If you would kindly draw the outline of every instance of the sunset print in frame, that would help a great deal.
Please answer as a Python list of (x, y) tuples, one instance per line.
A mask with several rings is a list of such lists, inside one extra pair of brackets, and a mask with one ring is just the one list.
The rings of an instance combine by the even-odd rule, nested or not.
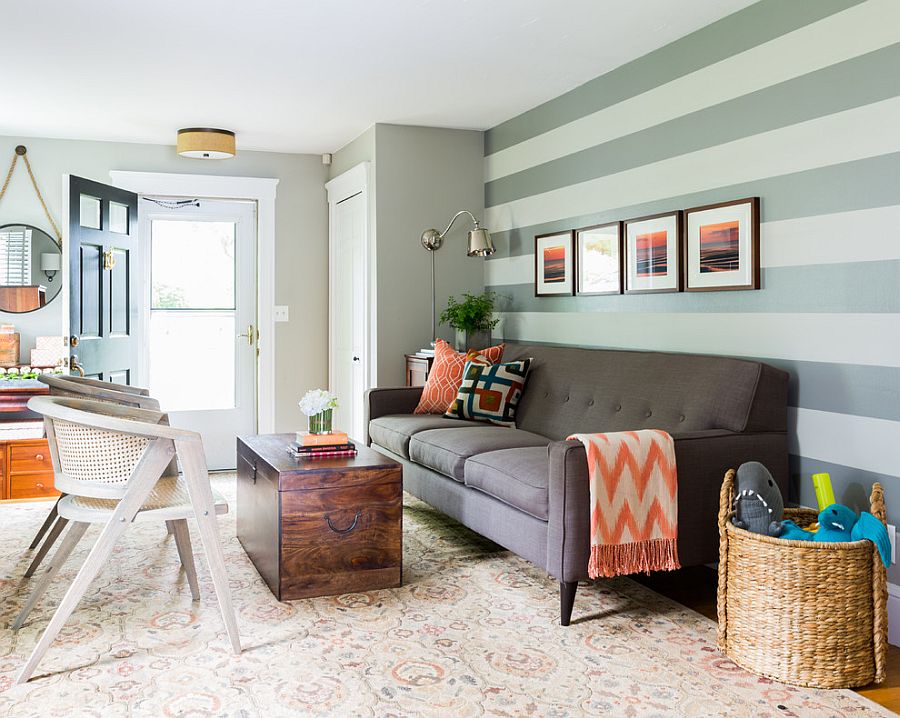
[(754, 197), (687, 209), (685, 213), (684, 265), (685, 269), (686, 291), (711, 291), (760, 289), (759, 197)]
[(681, 288), (681, 211), (677, 211), (627, 220), (624, 224), (626, 266), (625, 293), (678, 292)]
[(573, 231), (567, 231), (535, 236), (535, 296), (573, 295), (574, 269), (572, 246), (573, 242)]
[(622, 233), (620, 221), (606, 224), (587, 227), (575, 230), (576, 295), (590, 295), (620, 294), (622, 290)]

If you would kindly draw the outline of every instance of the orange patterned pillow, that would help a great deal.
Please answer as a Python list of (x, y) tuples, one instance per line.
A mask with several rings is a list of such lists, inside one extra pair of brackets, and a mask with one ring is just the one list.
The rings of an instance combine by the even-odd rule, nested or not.
[(462, 382), (463, 372), (466, 362), (476, 356), (481, 355), (491, 364), (497, 364), (501, 359), (506, 344), (502, 344), (480, 350), (471, 350), (467, 353), (456, 352), (448, 343), (441, 339), (436, 339), (435, 358), (421, 396), (419, 404), (415, 410), (415, 414), (443, 414), (456, 398)]

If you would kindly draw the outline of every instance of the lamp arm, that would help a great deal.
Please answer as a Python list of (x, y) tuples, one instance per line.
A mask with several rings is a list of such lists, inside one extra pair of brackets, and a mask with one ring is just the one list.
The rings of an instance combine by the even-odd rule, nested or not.
[(467, 214), (473, 222), (475, 229), (479, 229), (479, 223), (473, 214), (469, 211), (464, 209), (465, 210), (461, 210), (455, 214), (448, 224), (445, 230), (441, 232), (440, 237), (443, 238), (451, 228), (455, 222), (458, 217), (463, 214)]

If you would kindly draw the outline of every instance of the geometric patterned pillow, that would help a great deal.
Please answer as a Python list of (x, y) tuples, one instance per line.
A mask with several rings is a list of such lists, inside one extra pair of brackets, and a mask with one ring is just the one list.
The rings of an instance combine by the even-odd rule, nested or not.
[(505, 363), (486, 366), (473, 362), (466, 363), (463, 378), (456, 400), (448, 407), (445, 417), (452, 418), (487, 421), (496, 424), (511, 427), (515, 427), (515, 414), (525, 383), (532, 359), (528, 358)]
[(462, 381), (463, 370), (470, 357), (481, 355), (479, 361), (486, 364), (496, 363), (501, 360), (505, 344), (478, 350), (471, 350), (467, 353), (456, 352), (451, 345), (441, 339), (436, 339), (435, 357), (418, 405), (414, 413), (419, 414), (443, 414), (456, 397)]

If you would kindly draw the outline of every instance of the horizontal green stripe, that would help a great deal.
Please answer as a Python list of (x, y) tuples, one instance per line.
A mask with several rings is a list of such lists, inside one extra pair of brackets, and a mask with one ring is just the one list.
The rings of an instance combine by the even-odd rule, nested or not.
[[(765, 363), (788, 372), (790, 376), (789, 385), (788, 406), (792, 407), (894, 421), (900, 421), (900, 368), (792, 360), (759, 356), (736, 356), (738, 358)], [(506, 341), (511, 344), (547, 345), (552, 346), (581, 346), (574, 337), (572, 343), (563, 345), (555, 342), (529, 341)], [(494, 337), (498, 342), (501, 337)]]
[(489, 155), (582, 117), (652, 89), (714, 63), (735, 55), (840, 11), (858, 4), (863, 0), (815, 0), (787, 2), (783, 0), (764, 0), (696, 31), (657, 50), (627, 63), (568, 92), (498, 125), (485, 133), (485, 154)]
[(647, 294), (534, 297), (533, 270), (522, 284), (487, 286), (503, 298), (497, 310), (505, 312), (633, 312), (770, 313), (900, 313), (900, 260), (766, 268), (761, 271), (761, 291), (682, 292)]
[(753, 358), (787, 371), (791, 376), (788, 402), (790, 406), (821, 411), (897, 421), (900, 421), (900, 368), (801, 361), (766, 358)]
[(884, 155), (718, 188), (590, 214), (499, 232), (491, 232), (497, 253), (487, 260), (533, 253), (535, 235), (587, 226), (749, 196), (761, 196), (761, 222), (773, 221), (877, 207), (896, 205), (900, 183), (900, 152)]
[(689, 114), (579, 152), (547, 162), (485, 184), (485, 207), (491, 207), (710, 147), (891, 98), (900, 94), (900, 42), (893, 45)]
[(883, 486), (888, 519), (895, 524), (900, 518), (900, 476), (888, 475), (800, 456), (790, 455), (791, 489), (790, 500), (805, 506), (818, 507), (811, 478), (812, 473), (826, 473), (830, 474), (836, 500), (858, 510), (869, 510), (869, 496), (873, 482), (880, 482)]

